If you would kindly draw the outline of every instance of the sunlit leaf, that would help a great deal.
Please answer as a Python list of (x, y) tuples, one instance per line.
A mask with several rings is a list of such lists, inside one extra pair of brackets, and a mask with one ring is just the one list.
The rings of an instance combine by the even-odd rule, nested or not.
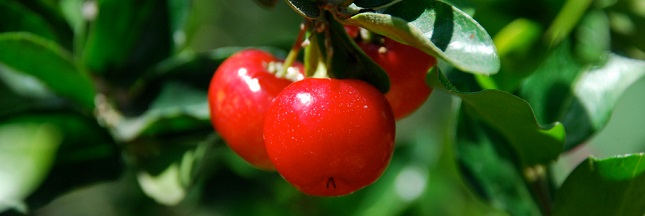
[[(645, 154), (642, 153), (638, 154), (626, 155), (602, 159), (590, 158), (582, 162), (569, 176), (558, 191), (556, 196), (553, 215), (630, 215), (639, 216), (645, 214), (645, 202), (641, 202), (645, 193)], [(580, 208), (583, 206), (588, 206), (585, 208)]]
[(48, 174), (53, 164), (58, 147), (61, 141), (61, 137), (59, 132), (55, 126), (46, 124), (0, 124), (0, 213), (11, 208), (17, 208), (21, 211), (26, 211), (23, 200), (39, 186)]
[(446, 3), (439, 1), (407, 0), (394, 4), (383, 11), (359, 13), (342, 22), (364, 27), (369, 30), (391, 38), (402, 43), (417, 47), (427, 53), (442, 59), (463, 71), (479, 74), (494, 74), (500, 69), (500, 62), (493, 41), (484, 28), (468, 15), (456, 8)]
[(626, 89), (645, 75), (645, 61), (631, 59), (612, 54), (606, 54), (602, 57), (606, 59), (605, 63), (598, 65), (583, 65), (576, 62), (571, 54), (567, 43), (563, 43), (563, 45), (555, 50), (538, 69), (535, 73), (525, 80), (520, 94), (533, 106), (538, 120), (543, 123), (558, 121), (562, 122), (566, 129), (567, 137), (565, 149), (570, 149), (582, 143), (606, 125), (617, 101)]

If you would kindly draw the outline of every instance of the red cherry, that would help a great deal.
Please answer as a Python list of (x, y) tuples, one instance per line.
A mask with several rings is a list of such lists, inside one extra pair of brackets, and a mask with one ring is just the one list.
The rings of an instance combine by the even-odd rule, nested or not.
[(357, 26), (349, 25), (344, 25), (345, 30), (351, 38), (357, 38), (359, 34), (360, 30), (361, 29)]
[(267, 112), (264, 134), (268, 153), (275, 166), (284, 179), (306, 194), (320, 196), (339, 196), (349, 194), (370, 184), (379, 178), (387, 166), (392, 156), (395, 134), (395, 121), (390, 107), (383, 94), (367, 83), (359, 80), (348, 80), (307, 78), (288, 86), (277, 96)]
[(390, 89), (386, 96), (393, 110), (395, 116), (397, 120), (407, 116), (419, 108), (427, 99), (431, 93), (432, 89), (426, 85), (425, 78), (427, 71), (437, 63), (435, 58), (411, 46), (405, 45), (385, 37), (383, 45), (378, 45), (365, 42), (359, 42), (358, 44), (366, 54), (372, 58), (375, 62), (383, 68), (390, 78)]
[[(214, 127), (230, 147), (234, 151), (251, 164), (260, 169), (271, 170), (275, 169), (267, 154), (262, 135), (266, 111), (271, 103), (274, 97), (288, 85), (292, 83), (292, 80), (276, 77), (275, 72), (279, 69), (280, 61), (270, 54), (260, 50), (248, 49), (239, 52), (231, 56), (220, 65), (212, 78), (209, 89), (208, 98), (212, 123)], [(291, 72), (296, 71), (296, 79), (302, 79), (303, 66), (297, 62)]]

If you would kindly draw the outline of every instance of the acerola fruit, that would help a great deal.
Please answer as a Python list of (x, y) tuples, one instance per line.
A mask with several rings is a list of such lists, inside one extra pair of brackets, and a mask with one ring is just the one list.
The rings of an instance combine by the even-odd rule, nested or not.
[(387, 100), (389, 101), (397, 120), (407, 116), (419, 108), (427, 99), (433, 90), (424, 82), (428, 70), (436, 64), (435, 58), (411, 46), (402, 44), (386, 37), (383, 37), (384, 41), (383, 45), (369, 43), (365, 40), (358, 43), (362, 50), (384, 69), (390, 79), (390, 89), (386, 95)]
[(382, 175), (392, 156), (395, 136), (395, 121), (390, 106), (382, 93), (364, 81), (347, 79), (307, 78), (287, 86), (276, 98), (267, 112), (264, 134), (267, 151), (277, 170), (285, 180), (306, 194), (320, 196), (340, 196), (354, 192), (374, 182)]
[(290, 79), (277, 77), (275, 73), (280, 69), (282, 62), (267, 52), (254, 49), (247, 49), (232, 55), (221, 64), (216, 71), (210, 83), (208, 98), (212, 123), (215, 129), (223, 138), (231, 149), (251, 164), (260, 169), (271, 170), (275, 169), (266, 152), (263, 137), (264, 120), (266, 112), (274, 97), (293, 81), (303, 79), (304, 67), (300, 64), (295, 62), (294, 67), (288, 69)]

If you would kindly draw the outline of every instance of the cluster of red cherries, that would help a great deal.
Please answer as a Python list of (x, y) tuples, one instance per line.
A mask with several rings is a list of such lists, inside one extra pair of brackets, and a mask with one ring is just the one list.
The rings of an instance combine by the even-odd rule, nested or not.
[[(354, 79), (316, 78), (305, 77), (302, 63), (295, 62), (286, 70), (281, 70), (283, 61), (266, 52), (255, 49), (245, 49), (231, 56), (219, 66), (210, 83), (208, 98), (213, 126), (232, 150), (255, 167), (265, 170), (277, 170), (284, 179), (304, 193), (317, 196), (338, 196), (350, 194), (376, 181), (382, 174), (392, 158), (395, 134), (395, 121), (407, 116), (423, 104), (432, 91), (424, 82), (427, 71), (436, 64), (436, 59), (414, 48), (384, 37), (379, 42), (361, 41), (358, 34), (359, 28), (347, 26), (346, 31), (354, 38), (361, 49), (385, 70), (390, 80), (390, 89), (385, 95), (368, 83)], [(276, 76), (277, 71), (288, 71), (280, 76)]]

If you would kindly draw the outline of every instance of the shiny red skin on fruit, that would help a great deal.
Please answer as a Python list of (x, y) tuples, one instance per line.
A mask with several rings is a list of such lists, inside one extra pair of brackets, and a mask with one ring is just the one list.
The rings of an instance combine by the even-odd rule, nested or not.
[(354, 192), (376, 181), (382, 174), (392, 157), (395, 134), (395, 121), (390, 107), (383, 94), (367, 83), (359, 80), (306, 78), (288, 86), (275, 99), (267, 113), (264, 135), (268, 153), (275, 166), (284, 179), (306, 194), (318, 196), (340, 196)]
[(358, 36), (360, 31), (360, 27), (351, 25), (344, 25), (345, 30), (350, 37), (353, 38), (357, 38)]
[[(293, 81), (277, 77), (266, 69), (269, 62), (281, 62), (270, 54), (260, 50), (248, 49), (239, 52), (231, 56), (220, 65), (212, 78), (209, 89), (208, 98), (212, 123), (215, 129), (222, 137), (230, 147), (235, 152), (248, 162), (258, 168), (266, 170), (276, 170), (268, 157), (263, 139), (263, 131), (265, 114), (274, 97)], [(293, 66), (301, 71), (305, 71), (301, 64), (297, 63)]]
[(428, 70), (436, 64), (435, 58), (411, 46), (405, 45), (385, 37), (383, 45), (372, 44), (365, 42), (359, 42), (358, 44), (366, 54), (385, 70), (390, 79), (390, 89), (386, 96), (392, 107), (395, 117), (398, 120), (407, 116), (419, 108), (427, 99), (431, 93), (432, 89), (425, 84), (425, 78)]

